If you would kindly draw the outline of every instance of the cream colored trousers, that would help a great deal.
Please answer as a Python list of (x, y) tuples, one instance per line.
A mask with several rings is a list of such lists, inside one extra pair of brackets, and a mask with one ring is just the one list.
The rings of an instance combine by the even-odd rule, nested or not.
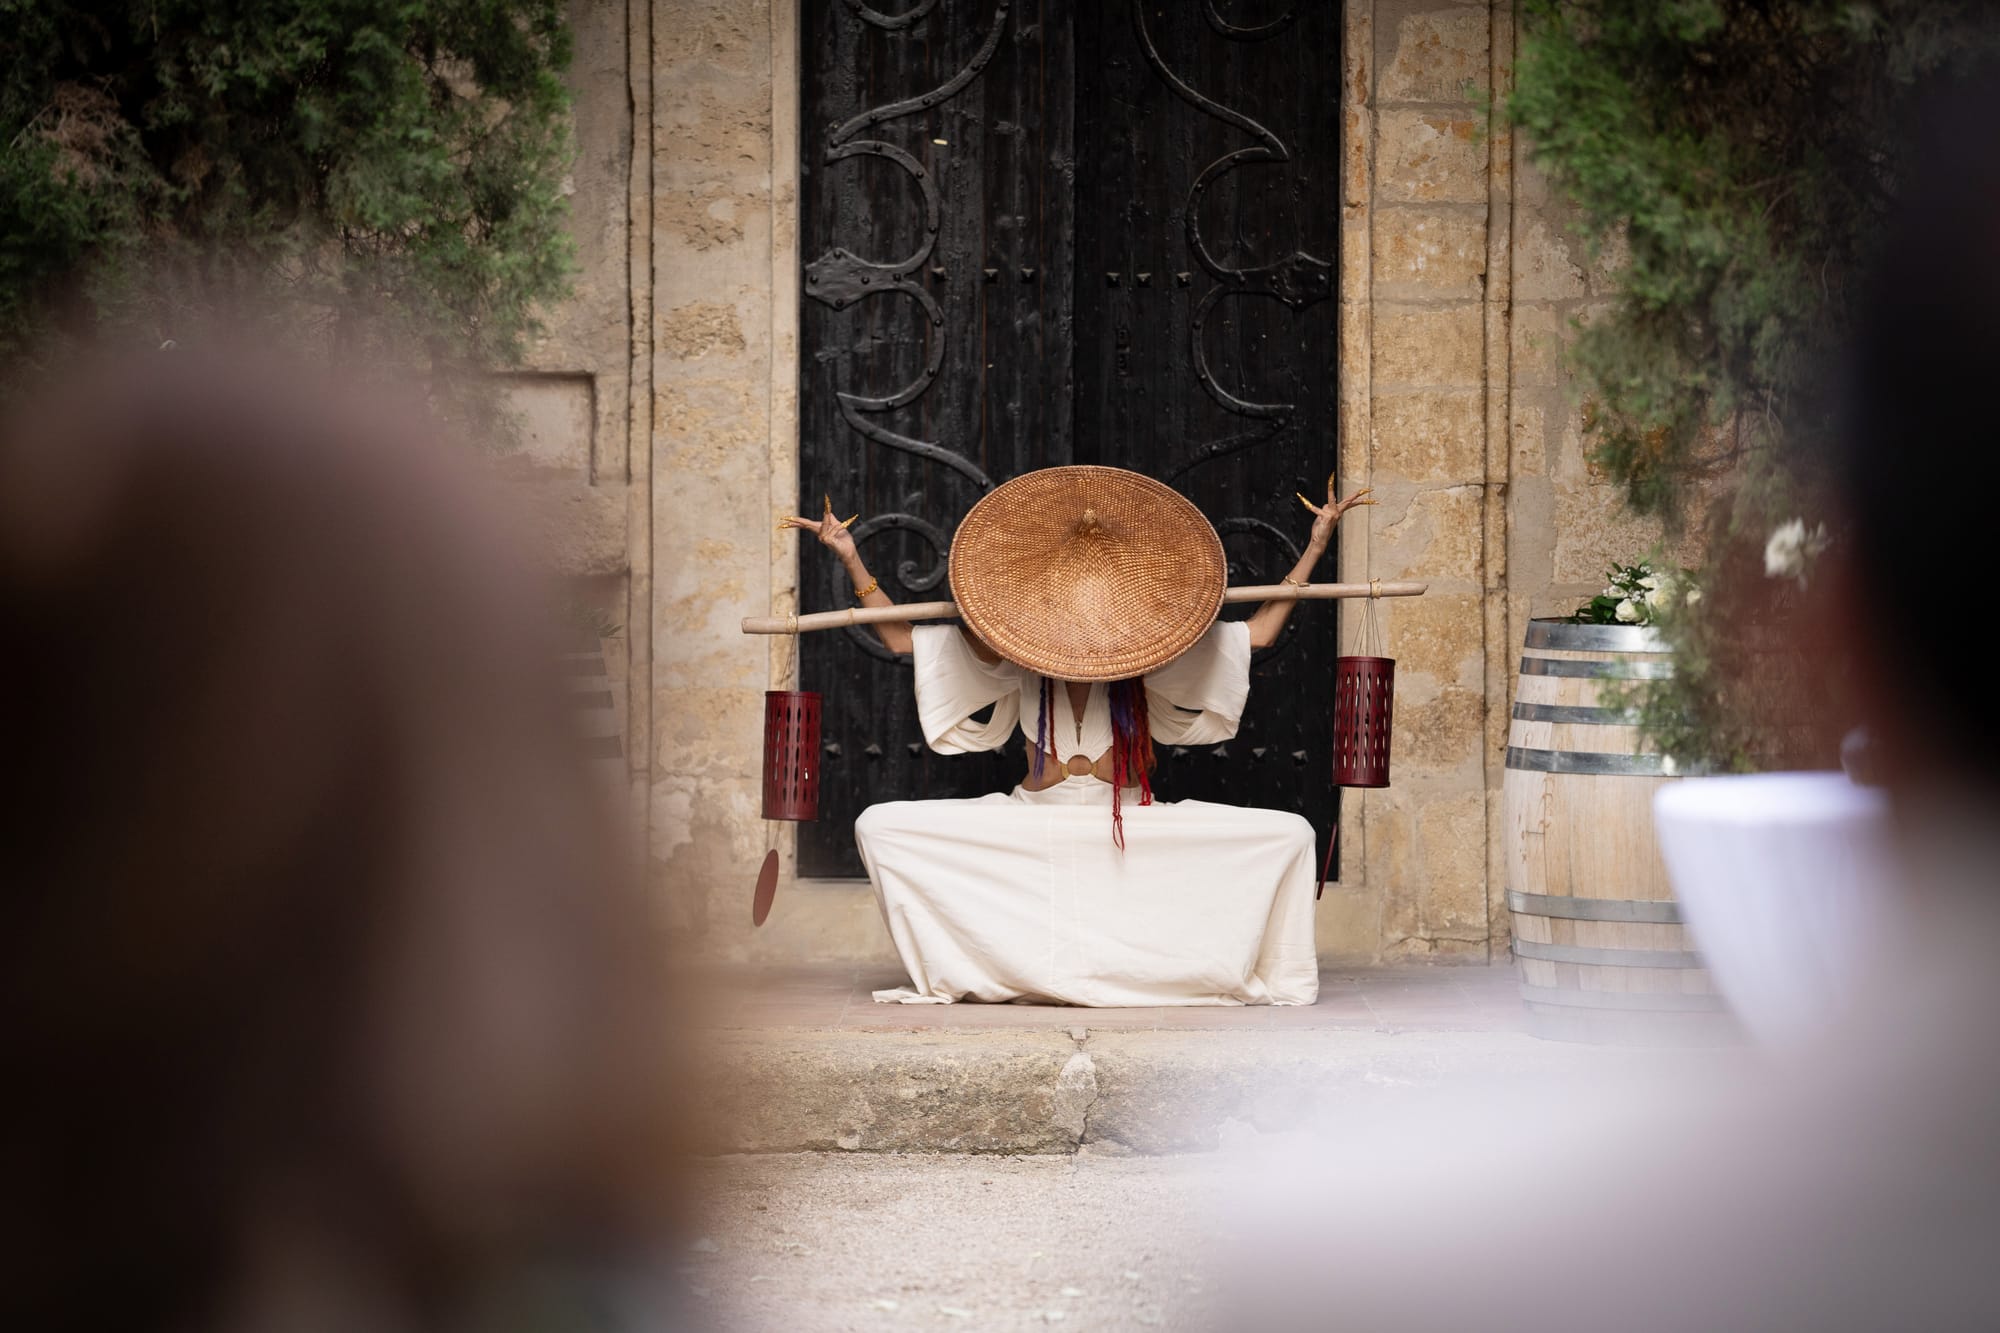
[(856, 822), (857, 841), (895, 947), (912, 980), (908, 987), (875, 992), (881, 1002), (1023, 1001), (1102, 1007), (1315, 1003), (1319, 984), (1314, 938), (1315, 839), (1310, 824), (1295, 814), (1193, 801), (1139, 806), (1136, 788), (1123, 794), (1124, 850), (1112, 842), (1110, 786), (1083, 775), (1038, 792), (1015, 791), (973, 799), (888, 802), (869, 807)]

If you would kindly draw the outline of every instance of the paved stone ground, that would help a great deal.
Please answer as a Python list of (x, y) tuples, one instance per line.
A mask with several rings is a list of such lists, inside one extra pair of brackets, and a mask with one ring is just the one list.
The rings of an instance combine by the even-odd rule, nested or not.
[(1396, 1088), (1433, 1085), (1450, 1079), (1535, 1080), (1587, 1072), (1621, 1055), (1598, 1048), (1542, 1041), (1528, 1035), (1509, 968), (1426, 968), (1326, 973), (1320, 1005), (1292, 1008), (1085, 1009), (1022, 1005), (901, 1006), (872, 1003), (868, 991), (895, 979), (841, 967), (735, 971), (710, 977), (701, 987), (699, 1104), (690, 1109), (698, 1149), (712, 1154), (797, 1152), (1067, 1154), (1079, 1151), (1157, 1155), (1213, 1151), (1237, 1125), (1265, 1134), (1300, 1127)]
[(698, 1185), (705, 1202), (702, 1237), (684, 1256), (679, 1278), (693, 1328), (731, 1330), (1235, 1329), (1213, 1262), (1224, 1249), (1249, 1171), (1287, 1173), (1288, 1143), (1327, 1129), (1350, 1139), (1413, 1099), (1481, 1107), (1511, 1089), (1564, 1096), (1565, 1082), (1653, 1065), (1658, 1053), (1543, 1042), (1527, 1034), (1510, 968), (1419, 968), (1326, 972), (1318, 1007), (1094, 1010), (1039, 1006), (897, 1006), (872, 1004), (868, 993), (900, 978), (844, 966), (733, 970), (699, 979), (706, 1004), (694, 1018), (710, 1065), (690, 1085), (700, 1090)]
[(1236, 1006), (1100, 1009), (1018, 1004), (903, 1005), (874, 1003), (871, 992), (908, 984), (899, 970), (836, 964), (722, 967), (700, 974), (698, 988), (705, 999), (695, 1018), (699, 1026), (720, 1030), (797, 1028), (868, 1032), (931, 1032), (950, 1031), (1065, 1032), (1078, 1026), (1092, 1031), (1449, 1031), (1526, 1032), (1513, 966), (1412, 966), (1371, 969), (1323, 969), (1319, 1002), (1311, 1006)]
[(687, 1255), (690, 1326), (734, 1332), (935, 1329), (956, 1330), (1184, 1330), (1228, 1327), (1207, 1261), (1216, 1248), (1222, 1211), (1216, 1202), (1227, 1159), (1219, 1156), (1106, 1158), (1086, 1153), (1071, 1156), (1003, 1157), (962, 1155), (792, 1154), (711, 1159), (698, 1170), (708, 1200), (706, 1234)]

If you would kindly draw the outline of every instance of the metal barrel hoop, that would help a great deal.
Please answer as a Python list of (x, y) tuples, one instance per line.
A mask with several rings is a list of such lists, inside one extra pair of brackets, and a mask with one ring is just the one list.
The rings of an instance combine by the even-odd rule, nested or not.
[(1666, 777), (1675, 775), (1667, 769), (1667, 756), (1655, 754), (1542, 749), (1509, 745), (1506, 752), (1505, 767), (1517, 771), (1598, 776), (1625, 776)]

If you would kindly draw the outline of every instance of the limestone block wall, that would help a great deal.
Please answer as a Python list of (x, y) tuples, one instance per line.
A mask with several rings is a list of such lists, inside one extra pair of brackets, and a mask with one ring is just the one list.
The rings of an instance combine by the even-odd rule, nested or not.
[[(578, 233), (589, 277), (536, 360), (533, 449), (599, 490), (623, 484), (632, 745), (654, 883), (676, 938), (695, 953), (719, 959), (892, 959), (866, 884), (793, 880), (789, 829), (759, 819), (761, 692), (794, 679), (791, 643), (740, 636), (742, 614), (795, 605), (797, 540), (772, 529), (796, 505), (797, 279), (797, 5), (831, 0), (632, 0), (622, 7), (578, 1)], [(1506, 950), (1498, 791), (1513, 673), (1527, 617), (1563, 610), (1598, 586), (1605, 562), (1642, 555), (1658, 533), (1621, 515), (1616, 494), (1586, 466), (1577, 397), (1560, 364), (1570, 323), (1601, 307), (1615, 254), (1588, 260), (1515, 139), (1488, 112), (1509, 85), (1516, 19), (1505, 0), (1345, 0), (1342, 175), (1340, 288), (1342, 489), (1373, 485), (1379, 503), (1342, 524), (1343, 573), (1430, 581), (1429, 597), (1380, 605), (1379, 626), (1399, 664), (1395, 786), (1345, 801), (1341, 876), (1319, 905), (1319, 945), (1328, 961), (1489, 960)], [(787, 868), (772, 921), (753, 930), (747, 900), (758, 861), (774, 846)], [(1342, 643), (1361, 643), (1367, 609), (1342, 607)], [(596, 442), (580, 455), (572, 437), (587, 418)], [(609, 55), (620, 33), (623, 73)]]
[[(646, 709), (631, 707), (631, 682), (645, 677), (632, 666), (645, 652), (648, 601), (643, 515), (647, 416), (634, 394), (645, 368), (636, 356), (634, 262), (642, 263), (649, 235), (634, 219), (635, 144), (633, 35), (627, 6), (599, 1), (571, 7), (574, 59), (567, 78), (574, 98), (574, 156), (562, 188), (571, 205), (570, 229), (577, 261), (574, 292), (568, 301), (543, 313), (544, 332), (529, 345), (523, 366), (498, 379), (519, 428), (517, 446), (501, 464), (536, 500), (524, 511), (540, 520), (538, 534), (600, 624), (618, 627), (605, 646), (616, 711), (630, 738), (645, 725)], [(635, 797), (645, 766), (633, 762)]]
[(576, 287), (570, 300), (544, 314), (545, 333), (529, 348), (525, 368), (503, 380), (522, 425), (521, 454), (545, 480), (584, 483), (605, 491), (606, 509), (618, 511), (609, 531), (577, 532), (580, 572), (622, 574), (627, 566), (622, 512), (630, 471), (628, 455), (631, 386), (630, 253), (633, 237), (628, 199), (633, 153), (627, 20), (623, 6), (596, 3), (575, 5), (570, 16), (575, 52), (568, 79), (574, 99), (574, 158), (562, 186), (571, 208), (570, 230), (577, 257)]
[[(774, 532), (776, 516), (797, 511), (797, 0), (634, 0), (650, 24), (650, 318), (651, 732), (647, 827), (651, 868), (674, 936), (693, 953), (721, 959), (893, 958), (866, 885), (793, 883), (791, 829), (760, 819), (762, 692), (793, 680), (792, 643), (742, 636), (741, 616), (795, 606), (797, 539)], [(760, 861), (774, 846), (783, 856), (787, 877), (772, 918), (761, 931), (751, 927), (748, 898)]]
[[(1614, 246), (1592, 257), (1575, 235), (1572, 212), (1549, 188), (1498, 111), (1510, 90), (1519, 19), (1511, 3), (1348, 0), (1343, 280), (1349, 340), (1343, 349), (1343, 464), (1350, 485), (1372, 485), (1382, 503), (1343, 536), (1347, 565), (1375, 577), (1428, 579), (1430, 596), (1382, 607), (1388, 650), (1399, 659), (1395, 787), (1362, 795), (1352, 833), (1364, 852), (1334, 914), (1322, 907), (1322, 954), (1359, 961), (1504, 958), (1508, 939), (1500, 794), (1505, 740), (1522, 639), (1530, 617), (1566, 613), (1601, 586), (1608, 563), (1640, 559), (1662, 543), (1659, 526), (1624, 513), (1618, 490), (1587, 464), (1582, 397), (1562, 361), (1575, 326), (1604, 308), (1620, 258)], [(1361, 608), (1348, 606), (1342, 641), (1359, 643)]]
[[(1494, 544), (1488, 510), (1495, 486), (1488, 449), (1489, 404), (1495, 384), (1486, 331), (1494, 301), (1494, 221), (1505, 202), (1491, 166), (1496, 147), (1485, 112), (1496, 15), (1486, 4), (1382, 3), (1349, 5), (1347, 52), (1350, 150), (1343, 190), (1347, 239), (1342, 287), (1367, 331), (1343, 356), (1342, 380), (1351, 402), (1343, 454), (1347, 487), (1372, 486), (1378, 504), (1348, 520), (1344, 566), (1378, 578), (1419, 578), (1431, 584), (1425, 598), (1385, 603), (1377, 611), (1387, 651), (1398, 659), (1394, 786), (1349, 797), (1360, 809), (1359, 837), (1344, 860), (1339, 935), (1322, 943), (1330, 954), (1360, 959), (1487, 958), (1487, 774), (1484, 756), (1489, 704), (1489, 594), (1504, 583), (1504, 552)], [(1344, 607), (1343, 642), (1358, 648), (1370, 607)]]
[(764, 850), (756, 789), (762, 693), (767, 683), (766, 645), (736, 633), (735, 618), (772, 600), (769, 547), (773, 393), (783, 384), (774, 363), (773, 33), (767, 4), (658, 4), (653, 7), (652, 189), (654, 568), (652, 708), (654, 728), (649, 818), (650, 856), (676, 932), (697, 941), (710, 935), (722, 885), (747, 885)]
[[(1543, 174), (1527, 160), (1527, 144), (1515, 144), (1515, 243), (1511, 251), (1513, 289), (1509, 436), (1511, 561), (1509, 612), (1515, 618), (1565, 613), (1601, 588), (1610, 562), (1630, 563), (1663, 543), (1660, 524), (1633, 516), (1620, 507), (1615, 486), (1589, 462), (1583, 430), (1584, 400), (1564, 369), (1561, 358), (1577, 326), (1607, 308), (1611, 280), (1622, 257), (1615, 243), (1593, 256), (1577, 233), (1573, 209), (1553, 196)], [(1683, 537), (1662, 551), (1669, 559), (1692, 557)]]

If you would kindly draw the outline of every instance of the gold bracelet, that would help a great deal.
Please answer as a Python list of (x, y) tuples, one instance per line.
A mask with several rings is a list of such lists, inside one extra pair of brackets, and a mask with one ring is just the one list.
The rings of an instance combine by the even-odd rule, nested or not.
[(856, 591), (856, 596), (863, 599), (878, 589), (879, 585), (879, 576), (871, 581), (867, 587)]
[(1311, 586), (1308, 581), (1286, 577), (1281, 580), (1281, 583), (1301, 589), (1305, 589)]

